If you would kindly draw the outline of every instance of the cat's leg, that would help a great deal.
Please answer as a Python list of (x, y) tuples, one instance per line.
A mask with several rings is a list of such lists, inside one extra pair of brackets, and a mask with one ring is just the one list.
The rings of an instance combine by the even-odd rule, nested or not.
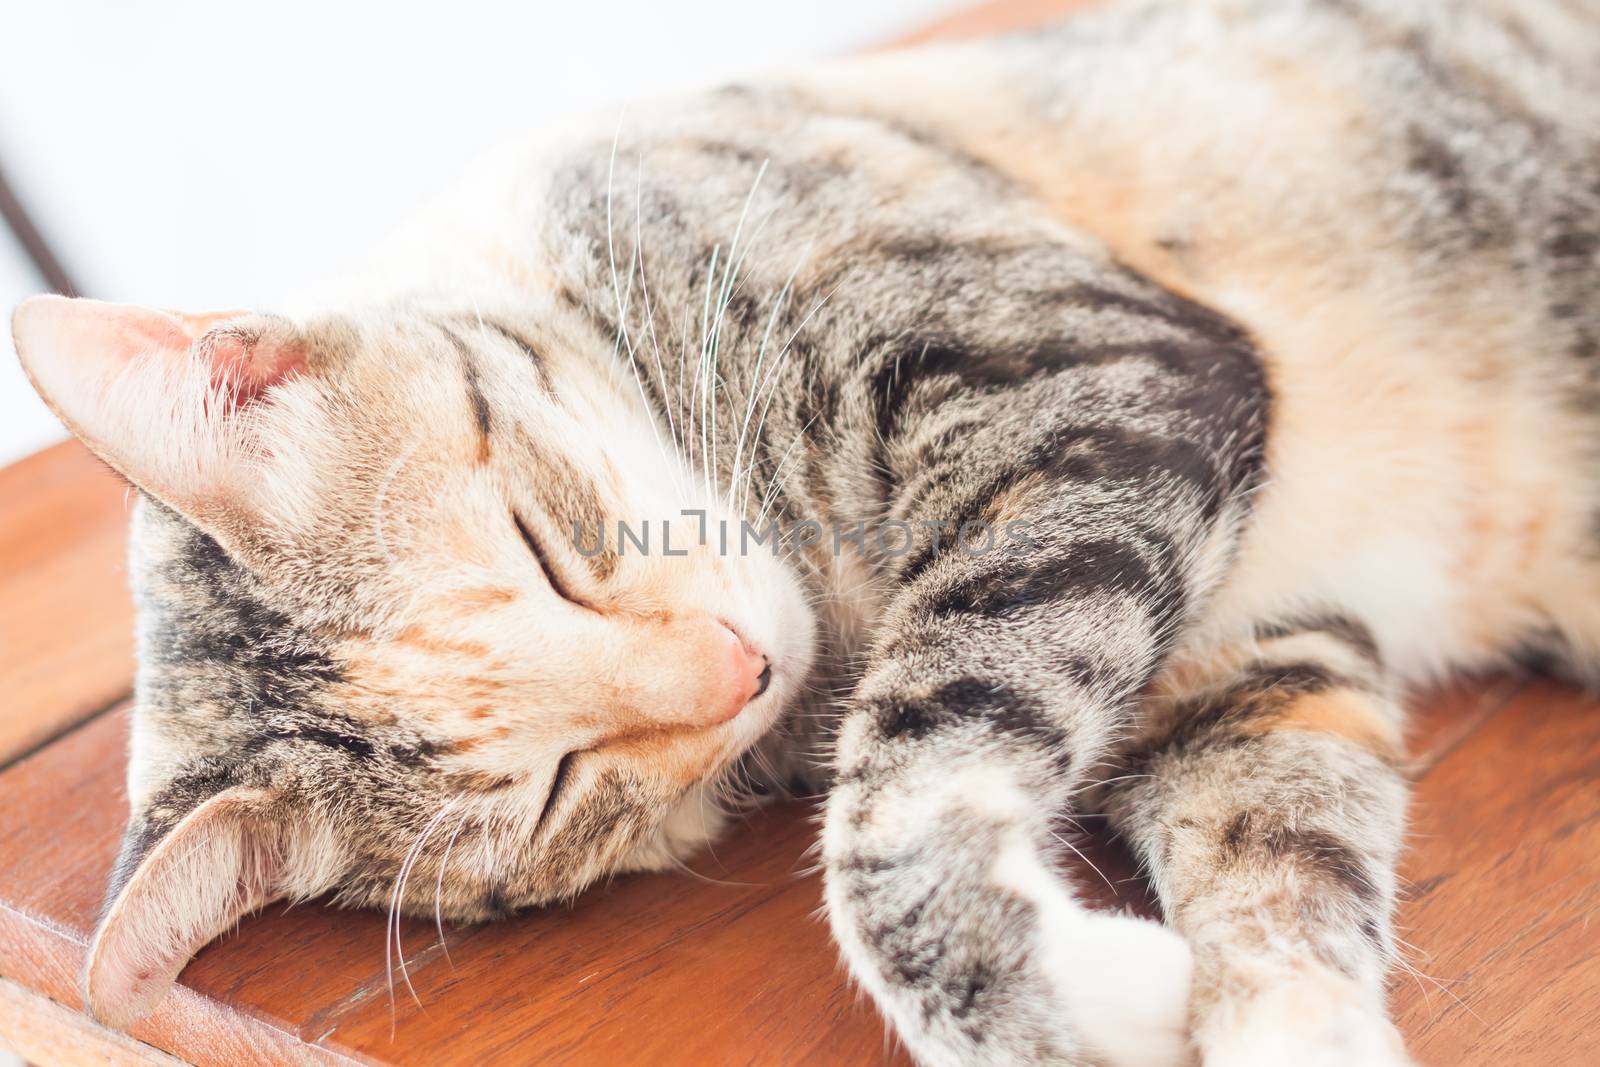
[(869, 990), (918, 1060), (928, 1065), (1051, 1064), (1175, 1067), (1188, 1062), (1189, 953), (1181, 938), (1155, 923), (1087, 911), (1078, 905), (1052, 866), (1052, 817), (1069, 803), (1074, 755), (1104, 750), (1103, 725), (1088, 713), (1077, 723), (1043, 710), (1032, 686), (1020, 689), (1000, 674), (917, 669), (908, 663), (902, 670), (875, 672), (839, 740), (841, 776), (830, 798), (824, 835), (827, 904), (833, 929), (856, 978)]
[(1158, 924), (1083, 909), (1055, 868), (1057, 819), (1072, 810), (1075, 796), (1133, 724), (1134, 696), (1157, 667), (1195, 578), (1184, 566), (1196, 553), (1173, 550), (1174, 540), (1201, 527), (1180, 510), (1091, 514), (1057, 489), (1058, 507), (1039, 522), (1040, 542), (1027, 551), (969, 559), (954, 552), (924, 566), (912, 563), (841, 725), (822, 841), (827, 905), (833, 929), (856, 978), (869, 990), (918, 1060), (927, 1065), (1047, 1064), (1174, 1067), (1189, 1062), (1189, 950), (1181, 938)]
[(1105, 801), (1114, 825), (1136, 848), (1150, 871), (1169, 923), (1185, 935), (1195, 955), (1192, 1031), (1207, 1067), (1340, 1067), (1409, 1063), (1384, 1010), (1384, 978), (1393, 957), (1391, 921), (1407, 788), (1401, 767), (1401, 713), (1365, 629), (1347, 619), (1327, 617), (1302, 623), (1262, 627), (1252, 653), (1209, 672), (1174, 671), (1176, 693), (1156, 698), (1152, 734), (1140, 742)]
[(955, 535), (941, 552), (925, 536), (907, 553), (881, 561), (886, 587), (857, 688), (844, 708), (822, 841), (828, 915), (850, 966), (925, 1065), (1050, 1064), (1170, 1067), (1188, 1062), (1189, 951), (1182, 939), (1160, 925), (1082, 909), (1054, 869), (1056, 822), (1134, 724), (1139, 697), (1228, 568), (1264, 458), (1266, 387), (1259, 359), (1245, 334), (1208, 312), (1031, 231), (1013, 243), (990, 234), (969, 244), (912, 243), (917, 261), (903, 291), (948, 290), (949, 303), (920, 307), (913, 332), (882, 350), (881, 363), (817, 409), (867, 413), (870, 469), (881, 474), (885, 519)]

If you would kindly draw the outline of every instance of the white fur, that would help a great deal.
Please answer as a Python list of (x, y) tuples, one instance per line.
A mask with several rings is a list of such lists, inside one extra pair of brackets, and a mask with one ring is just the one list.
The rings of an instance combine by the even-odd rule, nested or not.
[(1040, 936), (1038, 956), (1076, 1029), (1110, 1067), (1179, 1067), (1190, 1062), (1187, 1035), (1188, 1002), (1192, 962), (1188, 944), (1176, 933), (1156, 923), (1127, 916), (1092, 912), (1075, 903), (1059, 875), (1047, 868), (1027, 842), (1020, 837), (1004, 849), (995, 865), (995, 880), (1030, 901), (1037, 908)]
[(1238, 1000), (1222, 1017), (1212, 1020), (1201, 1035), (1206, 1067), (1277, 1067), (1291, 1064), (1297, 1067), (1407, 1067), (1412, 1063), (1394, 1026), (1385, 1017), (1381, 1002), (1354, 982), (1311, 965), (1253, 975), (1258, 991), (1251, 998)]

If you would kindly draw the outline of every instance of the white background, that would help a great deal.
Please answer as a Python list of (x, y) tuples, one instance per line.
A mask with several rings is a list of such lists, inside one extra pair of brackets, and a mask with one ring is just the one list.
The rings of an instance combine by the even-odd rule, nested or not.
[[(482, 0), (340, 4), (327, 0), (290, 0), (246, 5), (195, 0), (35, 0), (6, 3), (0, 16), (0, 164), (86, 296), (192, 310), (272, 306), (359, 256), (476, 152), (502, 138), (596, 104), (834, 54), (883, 40), (963, 4), (958, 0), (573, 0), (564, 4)], [(0, 465), (56, 439), (65, 432), (26, 387), (5, 328), (0, 331)], [(43, 286), (8, 234), (0, 232), (0, 314)]]

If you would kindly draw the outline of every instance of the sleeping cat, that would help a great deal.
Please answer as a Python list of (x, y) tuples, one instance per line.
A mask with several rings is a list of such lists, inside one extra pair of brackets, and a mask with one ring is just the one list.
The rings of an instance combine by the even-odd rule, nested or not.
[[(114, 1025), (148, 1012), (197, 948), (264, 902), (333, 893), (339, 901), (475, 921), (574, 895), (605, 874), (669, 866), (718, 833), (729, 809), (793, 783), (829, 790), (822, 839), (827, 914), (850, 969), (923, 1064), (1400, 1064), (1408, 1061), (1383, 1006), (1406, 790), (1401, 692), (1412, 683), (1534, 652), (1588, 682), (1600, 671), (1600, 6), (1589, 0), (1212, 0), (1109, 8), (1036, 33), (876, 57), (637, 109), (503, 150), (387, 247), (372, 267), (296, 315), (189, 315), (42, 296), (21, 305), (13, 332), (32, 381), (72, 429), (141, 491), (133, 544), (141, 656), (130, 765), (131, 819), (86, 972), (89, 1007)], [(1166, 925), (1085, 910), (1056, 869), (1059, 821), (1101, 811), (1149, 869)]]

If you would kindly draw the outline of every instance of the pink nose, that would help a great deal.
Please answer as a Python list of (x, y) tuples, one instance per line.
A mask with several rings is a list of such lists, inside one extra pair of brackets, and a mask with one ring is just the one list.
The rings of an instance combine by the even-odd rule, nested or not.
[(770, 685), (772, 671), (768, 657), (757, 651), (727, 622), (719, 620), (717, 643), (720, 647), (719, 654), (725, 665), (723, 669), (730, 683), (724, 713), (716, 721), (723, 722), (733, 718), (751, 701), (763, 694)]

